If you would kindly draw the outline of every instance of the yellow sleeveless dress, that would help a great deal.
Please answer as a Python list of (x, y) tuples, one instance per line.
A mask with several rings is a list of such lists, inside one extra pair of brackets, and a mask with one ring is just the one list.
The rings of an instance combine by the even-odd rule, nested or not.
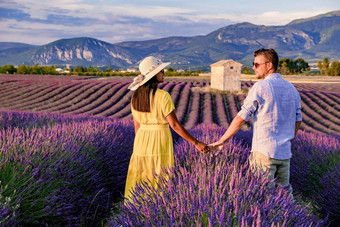
[(157, 89), (154, 98), (150, 93), (150, 101), (151, 105), (150, 112), (140, 112), (133, 109), (131, 104), (131, 110), (134, 120), (138, 122), (140, 126), (135, 136), (133, 151), (130, 161), (127, 176), (124, 196), (128, 199), (131, 195), (131, 191), (138, 182), (150, 180), (152, 185), (157, 188), (156, 182), (153, 176), (153, 170), (157, 174), (162, 174), (162, 168), (172, 167), (174, 165), (173, 142), (169, 124), (166, 118), (175, 108), (173, 102), (169, 93), (160, 89)]

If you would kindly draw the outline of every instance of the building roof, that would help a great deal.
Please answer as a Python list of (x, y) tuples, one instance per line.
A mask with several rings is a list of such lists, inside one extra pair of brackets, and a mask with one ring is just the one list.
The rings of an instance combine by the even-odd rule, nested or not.
[(210, 67), (213, 67), (224, 66), (228, 63), (235, 63), (240, 65), (240, 66), (244, 65), (240, 63), (231, 59), (227, 59), (229, 60), (221, 60), (217, 62), (210, 65)]

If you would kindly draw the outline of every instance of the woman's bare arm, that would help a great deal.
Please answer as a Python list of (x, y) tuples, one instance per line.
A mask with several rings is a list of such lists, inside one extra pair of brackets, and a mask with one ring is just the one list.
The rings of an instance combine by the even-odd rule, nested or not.
[(196, 149), (197, 149), (202, 152), (206, 152), (210, 150), (209, 149), (206, 145), (206, 144), (199, 141), (190, 134), (182, 125), (178, 120), (176, 115), (175, 112), (176, 111), (173, 111), (166, 117), (169, 123), (169, 124), (174, 131), (184, 139), (191, 143), (195, 145)]
[(140, 126), (140, 125), (133, 117), (134, 124), (135, 134), (136, 134)]

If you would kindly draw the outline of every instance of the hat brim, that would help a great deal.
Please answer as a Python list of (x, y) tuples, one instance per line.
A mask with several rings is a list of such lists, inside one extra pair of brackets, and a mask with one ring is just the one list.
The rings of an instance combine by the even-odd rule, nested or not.
[(157, 68), (156, 68), (146, 75), (144, 75), (145, 77), (143, 81), (138, 85), (141, 86), (151, 79), (151, 78), (157, 74), (163, 69), (169, 65), (171, 64), (171, 62), (168, 62), (160, 64)]

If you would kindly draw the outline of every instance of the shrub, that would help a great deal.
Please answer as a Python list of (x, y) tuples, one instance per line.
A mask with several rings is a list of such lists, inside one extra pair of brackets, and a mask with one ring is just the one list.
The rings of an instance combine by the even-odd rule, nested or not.
[[(88, 226), (103, 224), (107, 221), (109, 226), (134, 224), (147, 225), (188, 225), (192, 224), (237, 226), (238, 225), (336, 225), (339, 221), (339, 202), (340, 146), (339, 138), (333, 136), (299, 132), (292, 146), (291, 181), (296, 201), (289, 197), (287, 189), (282, 187), (268, 188), (269, 183), (264, 176), (254, 175), (248, 168), (248, 159), (252, 136), (250, 131), (239, 131), (220, 154), (199, 154), (192, 145), (174, 134), (175, 167), (169, 171), (170, 181), (162, 180), (158, 192), (144, 183), (136, 187), (134, 203), (128, 203), (117, 208), (122, 198), (129, 161), (132, 150), (134, 133), (132, 121), (94, 117), (0, 111), (0, 182), (0, 226), (62, 225), (75, 226), (81, 225)], [(198, 125), (190, 131), (197, 138), (207, 143), (214, 142), (225, 132), (225, 128), (214, 125)]]
[(13, 197), (16, 197), (16, 190), (12, 191), (12, 195), (7, 197), (6, 197), (2, 194), (7, 194), (3, 192), (8, 189), (8, 185), (3, 186), (0, 181), (0, 226), (13, 226), (17, 225), (16, 218), (18, 215), (20, 204), (20, 197), (17, 197), (17, 199), (13, 200)]
[(293, 186), (294, 191), (303, 197), (305, 201), (310, 201), (313, 209), (323, 218), (328, 217), (329, 223), (332, 224), (339, 223), (340, 219), (340, 201), (339, 203), (340, 187), (340, 143), (339, 139), (333, 136), (313, 134), (313, 133), (300, 132), (293, 144), (292, 150), (293, 156), (291, 160), (291, 183)]
[[(193, 226), (200, 222), (203, 226), (259, 226), (278, 225), (282, 226), (321, 225), (322, 221), (311, 214), (310, 209), (295, 202), (289, 195), (287, 188), (280, 187), (274, 188), (268, 188), (269, 182), (265, 176), (255, 175), (248, 167), (249, 147), (241, 145), (237, 138), (228, 142), (224, 150), (220, 154), (208, 155), (198, 153), (193, 146), (182, 140), (178, 141), (175, 146), (175, 166), (167, 172), (167, 177), (171, 176), (168, 182), (164, 178), (160, 178), (159, 190), (155, 190), (145, 182), (137, 185), (133, 193), (135, 197), (132, 202), (128, 201), (122, 206), (119, 214), (113, 214), (108, 222), (108, 226)], [(201, 140), (209, 142), (219, 138), (224, 129), (207, 126), (199, 126), (190, 132)], [(203, 129), (207, 134), (202, 136)]]
[[(125, 185), (125, 179), (129, 160), (132, 149), (131, 136), (134, 132), (132, 121), (119, 121), (111, 119), (84, 117), (65, 117), (57, 115), (25, 114), (10, 112), (2, 112), (1, 116), (6, 122), (0, 132), (1, 149), (0, 154), (2, 158), (0, 162), (0, 179), (7, 188), (0, 193), (5, 198), (11, 197), (13, 201), (20, 201), (20, 206), (14, 220), (21, 226), (34, 225), (96, 225), (107, 217), (113, 202), (117, 202), (120, 198)], [(3, 207), (14, 214), (13, 208), (15, 204)]]

